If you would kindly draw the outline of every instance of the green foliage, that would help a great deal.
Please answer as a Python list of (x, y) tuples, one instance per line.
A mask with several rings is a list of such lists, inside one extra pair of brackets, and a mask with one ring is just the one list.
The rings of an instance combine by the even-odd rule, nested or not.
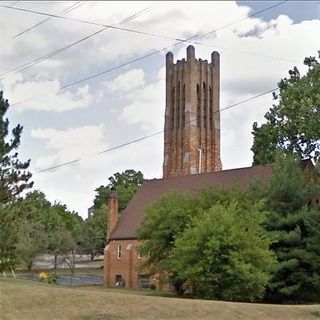
[(51, 272), (49, 273), (45, 272), (41, 272), (39, 275), (39, 281), (43, 283), (50, 284), (57, 284), (58, 282), (59, 274), (55, 272)]
[(149, 288), (152, 290), (155, 290), (156, 289), (156, 285), (154, 284), (150, 284)]
[(102, 254), (106, 243), (107, 233), (107, 223), (106, 219), (107, 205), (107, 200), (112, 190), (116, 190), (118, 196), (119, 212), (124, 210), (143, 181), (143, 175), (140, 171), (130, 170), (126, 170), (121, 173), (115, 173), (113, 176), (109, 177), (109, 183), (105, 186), (101, 186), (96, 189), (96, 195), (94, 201), (94, 211), (92, 215), (88, 220), (84, 222), (82, 232), (82, 237), (81, 241), (82, 251), (91, 255), (92, 259), (96, 256)]
[(38, 255), (44, 253), (52, 253), (56, 256), (63, 253), (67, 250), (76, 250), (80, 238), (82, 226), (82, 219), (76, 213), (68, 211), (65, 205), (58, 203), (51, 204), (46, 198), (44, 193), (36, 190), (28, 193), (25, 197), (15, 204), (15, 209), (19, 214), (19, 218), (16, 222), (17, 226), (17, 235), (15, 241), (15, 249), (20, 262), (29, 270), (32, 268), (33, 262)]
[(106, 243), (107, 231), (107, 218), (106, 213), (107, 209), (105, 204), (98, 209), (95, 209), (93, 215), (86, 220), (83, 224), (82, 237), (82, 251), (86, 253), (91, 255), (92, 259), (96, 256), (102, 254)]
[(276, 153), (280, 150), (286, 154), (296, 154), (300, 159), (309, 158), (314, 158), (317, 163), (320, 155), (320, 119), (319, 115), (320, 109), (320, 64), (315, 57), (305, 58), (304, 64), (309, 68), (305, 76), (301, 76), (299, 71), (296, 67), (288, 72), (291, 77), (282, 79), (278, 84), (280, 92), (279, 95), (274, 94), (274, 98), (278, 103), (273, 106), (265, 116), (267, 122), (259, 126), (255, 122), (253, 126), (254, 143), (251, 150), (254, 152), (254, 164), (260, 164), (273, 163), (275, 159)]
[(147, 268), (150, 273), (154, 274), (160, 272), (165, 272), (174, 277), (174, 272), (170, 268), (170, 259), (173, 246), (178, 235), (184, 231), (193, 216), (196, 212), (192, 199), (184, 195), (176, 193), (171, 193), (166, 195), (147, 209), (144, 221), (138, 231), (138, 238), (143, 241), (139, 248), (140, 253), (144, 258), (141, 264), (142, 269)]
[(14, 269), (18, 262), (18, 253), (16, 245), (19, 237), (19, 226), (17, 218), (21, 215), (14, 203), (6, 204), (0, 204), (0, 259), (0, 272), (13, 268)]
[(309, 171), (306, 169), (302, 171), (299, 160), (291, 156), (277, 155), (270, 186), (265, 189), (264, 193), (266, 208), (269, 212), (267, 219), (266, 227), (269, 231), (276, 232), (278, 241), (271, 246), (277, 257), (278, 263), (277, 267), (273, 270), (272, 278), (269, 284), (267, 298), (271, 300), (282, 301), (294, 301), (301, 303), (318, 299), (320, 292), (320, 259), (319, 252), (317, 248), (319, 244), (319, 235), (315, 226), (319, 225), (320, 214), (319, 206), (310, 205), (310, 201), (316, 197), (319, 193), (319, 183), (315, 171)]
[[(251, 200), (247, 192), (236, 188), (229, 190), (209, 188), (203, 190), (197, 195), (193, 197), (175, 193), (168, 194), (147, 209), (144, 221), (138, 231), (138, 237), (142, 242), (138, 249), (144, 258), (139, 267), (151, 274), (159, 274), (171, 281), (178, 293), (182, 293), (187, 284), (191, 284), (196, 295), (216, 298), (244, 300), (252, 300), (261, 296), (268, 279), (268, 271), (273, 261), (272, 256), (268, 249), (272, 237), (261, 228), (265, 217), (260, 204), (255, 200)], [(219, 272), (219, 281), (224, 285), (218, 286), (215, 280)]]
[(183, 278), (188, 279), (192, 286), (193, 292), (198, 296), (217, 299), (243, 301), (253, 301), (263, 296), (264, 290), (269, 278), (269, 272), (274, 262), (274, 258), (269, 250), (271, 240), (262, 227), (265, 217), (259, 204), (251, 204), (250, 208), (244, 208), (235, 201), (225, 205), (216, 204), (193, 219), (188, 227), (175, 242), (172, 261), (173, 269)]
[(1, 90), (0, 95), (0, 227), (0, 269), (3, 270), (16, 266), (18, 260), (16, 244), (18, 237), (18, 221), (20, 217), (20, 211), (17, 210), (16, 203), (18, 196), (25, 190), (31, 187), (33, 183), (29, 181), (31, 174), (27, 171), (30, 161), (22, 162), (19, 160), (17, 150), (20, 145), (21, 140), (22, 128), (19, 124), (10, 131), (9, 128), (9, 120), (5, 117), (9, 107), (8, 101), (3, 98), (3, 93)]
[(132, 170), (126, 170), (121, 173), (115, 173), (113, 176), (109, 177), (109, 182), (107, 186), (101, 186), (96, 189), (96, 195), (94, 201), (94, 206), (97, 210), (104, 204), (105, 204), (112, 190), (116, 190), (119, 198), (119, 210), (120, 212), (124, 210), (136, 191), (143, 181), (143, 175), (140, 171), (136, 171), (131, 169)]
[(25, 219), (21, 219), (19, 227), (19, 232), (17, 241), (16, 246), (18, 254), (20, 261), (27, 269), (29, 272), (32, 268), (32, 266), (35, 259), (39, 254), (46, 252), (48, 244), (47, 239), (47, 234), (43, 225), (39, 222), (29, 221)]

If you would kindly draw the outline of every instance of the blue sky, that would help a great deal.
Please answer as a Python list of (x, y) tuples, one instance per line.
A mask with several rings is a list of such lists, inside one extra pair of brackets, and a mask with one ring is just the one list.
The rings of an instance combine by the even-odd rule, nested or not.
[[(21, 123), (24, 127), (20, 154), (22, 159), (31, 158), (31, 171), (35, 172), (69, 161), (80, 158), (85, 160), (68, 166), (34, 175), (35, 188), (44, 191), (51, 201), (59, 200), (85, 217), (87, 208), (91, 206), (95, 188), (105, 183), (113, 173), (131, 168), (142, 171), (147, 179), (162, 177), (163, 139), (160, 135), (115, 151), (95, 156), (99, 152), (106, 149), (163, 129), (165, 76), (164, 61), (165, 50), (139, 61), (117, 69), (63, 91), (59, 89), (67, 84), (136, 59), (156, 50), (172, 46), (175, 41), (159, 37), (108, 29), (73, 47), (24, 71), (7, 73), (0, 77), (0, 87), (12, 105), (9, 114), (10, 124)], [(219, 51), (221, 58), (221, 108), (248, 98), (276, 87), (279, 80), (287, 75), (287, 71), (295, 65), (303, 72), (302, 60), (305, 56), (316, 55), (319, 48), (319, 2), (287, 2), (251, 18), (242, 19), (254, 12), (275, 5), (276, 1), (162, 2), (91, 2), (87, 1), (43, 2), (20, 2), (0, 2), (0, 33), (2, 43), (6, 44), (0, 51), (0, 74), (34, 60), (100, 30), (101, 26), (54, 18), (17, 37), (13, 37), (46, 18), (37, 14), (1, 7), (3, 5), (111, 25), (115, 25), (135, 13), (148, 8), (144, 13), (120, 26), (127, 29), (151, 33), (167, 37), (183, 39), (231, 24), (233, 24), (207, 36), (196, 39), (201, 44), (194, 44), (197, 58), (208, 59), (212, 51)], [(221, 150), (223, 169), (251, 166), (252, 156), (250, 149), (252, 143), (251, 129), (254, 121), (263, 123), (263, 116), (272, 104), (272, 96), (269, 94), (221, 113)], [(182, 43), (171, 48), (176, 60), (184, 57), (187, 45)], [(75, 9), (67, 13), (62, 12), (73, 4)], [(27, 102), (18, 103), (30, 98)]]

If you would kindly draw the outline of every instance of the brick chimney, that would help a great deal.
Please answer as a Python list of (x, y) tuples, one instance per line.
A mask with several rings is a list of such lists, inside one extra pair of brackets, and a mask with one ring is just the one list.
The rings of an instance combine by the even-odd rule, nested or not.
[(107, 243), (108, 241), (110, 236), (114, 230), (118, 222), (119, 213), (118, 212), (118, 196), (115, 190), (112, 190), (109, 196), (107, 206)]

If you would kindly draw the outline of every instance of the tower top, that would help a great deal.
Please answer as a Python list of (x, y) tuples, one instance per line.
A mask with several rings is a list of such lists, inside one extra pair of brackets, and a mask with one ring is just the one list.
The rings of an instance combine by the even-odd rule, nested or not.
[[(201, 58), (198, 60), (196, 59), (195, 54), (195, 48), (193, 45), (189, 45), (186, 49), (186, 53), (187, 61), (188, 62), (198, 61), (203, 63), (207, 63), (207, 60), (202, 60)], [(211, 62), (214, 67), (219, 65), (220, 56), (218, 52), (217, 51), (213, 51), (211, 54)], [(166, 62), (167, 66), (173, 65), (174, 63), (174, 54), (171, 52), (167, 52), (166, 57)], [(181, 61), (177, 59), (177, 63), (185, 62), (185, 61), (184, 57)]]

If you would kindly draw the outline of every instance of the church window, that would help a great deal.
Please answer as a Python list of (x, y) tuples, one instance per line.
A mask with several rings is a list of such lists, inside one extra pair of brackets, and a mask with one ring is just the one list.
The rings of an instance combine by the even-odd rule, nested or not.
[(122, 253), (121, 249), (121, 245), (118, 245), (117, 248), (117, 259), (121, 259), (121, 255)]

